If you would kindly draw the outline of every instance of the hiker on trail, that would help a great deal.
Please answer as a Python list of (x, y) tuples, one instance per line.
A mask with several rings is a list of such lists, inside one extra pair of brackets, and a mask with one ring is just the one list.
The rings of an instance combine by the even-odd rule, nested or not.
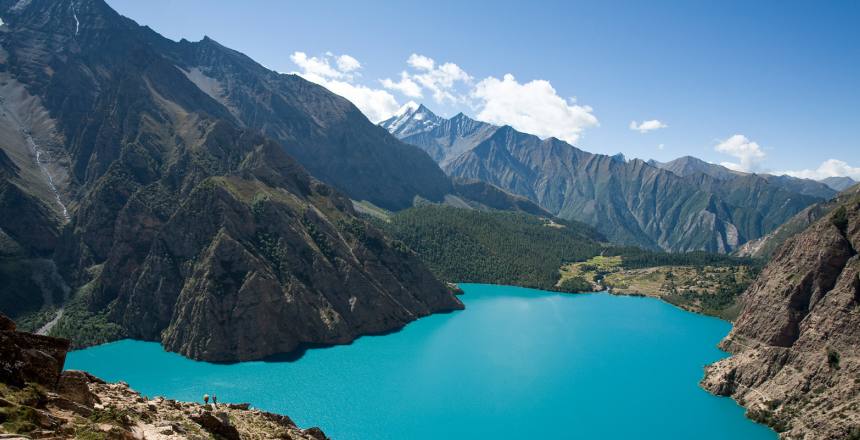
[(217, 405), (217, 396), (213, 394), (212, 398), (213, 402), (213, 405)]
[(204, 404), (208, 404), (209, 400), (209, 396), (208, 394), (204, 394), (203, 396)]

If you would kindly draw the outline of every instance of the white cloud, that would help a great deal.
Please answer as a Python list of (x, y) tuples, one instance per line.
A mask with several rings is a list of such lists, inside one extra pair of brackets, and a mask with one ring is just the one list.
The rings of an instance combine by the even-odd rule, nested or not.
[(439, 65), (433, 59), (426, 56), (413, 53), (407, 60), (408, 65), (414, 72), (402, 71), (398, 82), (388, 78), (379, 81), (387, 89), (397, 91), (411, 98), (423, 98), (423, 90), (429, 90), (435, 102), (442, 104), (447, 102), (453, 104), (466, 102), (467, 93), (461, 91), (462, 87), (471, 84), (473, 78), (456, 64), (448, 62)]
[(304, 52), (296, 51), (289, 57), (295, 64), (301, 68), (304, 74), (312, 75), (324, 78), (344, 78), (348, 73), (340, 70), (330, 64), (331, 55), (327, 55), (323, 57), (309, 57)]
[(361, 65), (359, 61), (353, 57), (346, 54), (344, 54), (337, 57), (337, 65), (339, 70), (343, 72), (351, 72), (360, 69)]
[(397, 91), (411, 98), (423, 98), (422, 88), (414, 81), (413, 81), (408, 72), (404, 71), (400, 73), (402, 78), (398, 81), (394, 81), (388, 78), (381, 80), (380, 81), (384, 88)]
[(658, 143), (657, 148), (659, 150), (664, 150), (665, 148), (665, 144), (661, 144), (663, 143), (659, 144)]
[[(438, 103), (443, 103), (447, 101), (451, 103), (464, 102), (464, 97), (456, 92), (456, 83), (468, 84), (472, 81), (472, 77), (456, 64), (448, 62), (436, 66), (434, 61), (427, 57), (413, 54), (410, 58), (409, 62), (413, 67), (417, 66), (423, 72), (411, 75), (411, 77), (414, 81), (432, 92), (433, 99)], [(421, 61), (416, 62), (416, 59)]]
[(433, 70), (435, 63), (433, 59), (425, 56), (413, 53), (408, 59), (407, 62), (410, 66), (418, 70)]
[(656, 130), (669, 127), (666, 124), (658, 120), (654, 119), (655, 120), (651, 120), (643, 121), (641, 124), (634, 120), (630, 122), (629, 129), (638, 131), (641, 133), (645, 133)]
[(757, 143), (750, 141), (745, 135), (736, 134), (718, 144), (715, 148), (716, 151), (730, 155), (736, 158), (739, 162), (721, 162), (721, 165), (730, 169), (743, 172), (753, 172), (759, 170), (761, 161), (765, 158), (766, 154)]
[(553, 136), (574, 144), (586, 128), (599, 125), (597, 118), (593, 115), (591, 107), (576, 105), (573, 99), (567, 100), (559, 96), (548, 80), (535, 80), (521, 84), (510, 74), (506, 74), (501, 80), (494, 77), (485, 78), (477, 84), (471, 94), (478, 102), (478, 119), (492, 123), (510, 125), (518, 130), (544, 137)]
[(316, 83), (349, 100), (361, 110), (372, 122), (377, 123), (389, 117), (397, 111), (400, 106), (394, 96), (382, 89), (374, 89), (354, 82), (361, 65), (359, 61), (353, 57), (345, 54), (338, 56), (328, 53), (320, 57), (309, 57), (303, 52), (294, 52), (289, 58), (302, 70), (295, 73), (312, 82)]
[(324, 83), (319, 83), (333, 92), (349, 100), (361, 110), (368, 119), (374, 123), (380, 122), (388, 118), (396, 112), (400, 107), (394, 96), (384, 90), (371, 88), (343, 81), (328, 81)]
[(830, 159), (825, 161), (815, 169), (807, 169), (792, 171), (783, 171), (774, 174), (783, 175), (789, 175), (795, 177), (819, 180), (829, 177), (847, 176), (855, 180), (860, 180), (860, 167), (853, 167), (841, 160), (835, 159)]
[[(407, 67), (397, 79), (385, 78), (378, 81), (382, 88), (372, 88), (360, 83), (362, 64), (350, 55), (327, 52), (320, 56), (309, 56), (303, 52), (294, 52), (289, 58), (301, 69), (296, 73), (306, 79), (321, 85), (353, 102), (371, 121), (378, 122), (395, 114), (400, 107), (393, 93), (403, 98), (419, 99), (429, 95), (436, 103), (470, 107), (476, 113), (477, 118), (493, 124), (510, 125), (519, 130), (545, 138), (552, 136), (573, 143), (577, 141), (585, 129), (599, 124), (590, 106), (577, 105), (575, 98), (566, 99), (558, 95), (548, 80), (536, 80), (520, 83), (509, 73), (501, 79), (490, 76), (478, 82), (457, 64), (450, 62), (438, 63), (428, 56), (412, 53), (406, 61)], [(666, 126), (658, 121), (645, 121), (643, 128), (652, 122)]]

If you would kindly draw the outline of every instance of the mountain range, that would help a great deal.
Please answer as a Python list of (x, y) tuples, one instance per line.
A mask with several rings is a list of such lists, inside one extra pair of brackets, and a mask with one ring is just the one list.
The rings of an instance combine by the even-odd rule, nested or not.
[[(714, 393), (736, 397), (753, 418), (797, 438), (859, 438), (857, 345), (860, 340), (860, 186), (848, 176), (814, 180), (737, 171), (688, 156), (665, 163), (585, 152), (569, 143), (471, 119), (462, 113), (444, 119), (422, 105), (410, 104), (380, 125), (372, 124), (350, 101), (296, 75), (276, 73), (211, 39), (173, 41), (114, 12), (103, 0), (0, 0), (0, 332), (7, 352), (6, 377), (20, 369), (50, 370), (55, 386), (69, 342), (49, 337), (19, 334), (16, 328), (68, 338), (76, 348), (127, 337), (159, 342), (167, 349), (195, 359), (222, 362), (262, 359), (311, 346), (348, 343), (363, 335), (389, 332), (429, 314), (464, 308), (451, 281), (490, 282), (578, 292), (607, 275), (596, 262), (615, 257), (633, 269), (675, 265), (696, 268), (741, 256), (770, 261), (736, 306), (743, 310), (722, 346), (733, 355), (709, 367), (703, 385)], [(567, 285), (559, 270), (573, 261), (593, 266), (595, 279), (579, 274)], [(732, 277), (735, 290), (718, 289), (734, 309), (739, 283)], [(282, 421), (298, 437), (323, 436)], [(133, 406), (145, 400), (126, 392)], [(176, 411), (175, 402), (158, 401)]]
[(51, 306), (59, 311), (44, 328), (83, 345), (125, 336), (161, 342), (169, 349), (194, 358), (221, 361), (256, 359), (309, 344), (349, 342), (359, 335), (387, 331), (433, 312), (462, 308), (462, 304), (410, 250), (394, 242), (357, 216), (350, 199), (366, 200), (391, 210), (411, 206), (416, 198), (441, 202), (454, 184), (423, 151), (399, 141), (368, 121), (352, 103), (298, 76), (278, 74), (207, 38), (199, 42), (170, 41), (116, 13), (101, 0), (2, 0), (0, 68), (0, 273), (4, 311), (18, 317)]
[(821, 182), (790, 177), (741, 173), (688, 156), (668, 163), (588, 153), (556, 138), (544, 139), (518, 131), (509, 126), (497, 126), (472, 119), (461, 113), (447, 119), (440, 117), (422, 105), (409, 105), (380, 125), (404, 141), (422, 148), (451, 176), (483, 181), (529, 199), (560, 218), (582, 221), (593, 226), (611, 241), (677, 252), (700, 250), (729, 253), (745, 242), (763, 236), (809, 205), (831, 198), (838, 192)]

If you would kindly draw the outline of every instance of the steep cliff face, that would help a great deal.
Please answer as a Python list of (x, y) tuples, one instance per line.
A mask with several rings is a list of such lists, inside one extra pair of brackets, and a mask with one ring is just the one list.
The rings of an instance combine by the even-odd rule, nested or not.
[(709, 367), (702, 386), (718, 394), (731, 396), (750, 409), (750, 417), (769, 424), (781, 432), (784, 439), (845, 439), (860, 436), (860, 291), (860, 197), (844, 198), (834, 210), (782, 245), (756, 281), (743, 295), (743, 310), (732, 331), (721, 345), (734, 354), (730, 357)]
[[(337, 190), (313, 178), (288, 153), (320, 155), (350, 166), (333, 169), (340, 178), (379, 179), (374, 191), (395, 187), (397, 194), (385, 200), (361, 191), (361, 182), (337, 179), (331, 183), (390, 206), (410, 203), (422, 181), (400, 182), (411, 174), (421, 176), (421, 163), (429, 163), (444, 183), (438, 195), (450, 191), (450, 182), (425, 153), (399, 142), (368, 122), (349, 102), (303, 80), (266, 71), (248, 59), (208, 40), (192, 45), (170, 42), (118, 15), (100, 0), (34, 0), (27, 2), (0, 1), (4, 74), (16, 85), (3, 98), (23, 90), (30, 105), (11, 108), (18, 117), (11, 121), (0, 119), (0, 133), (32, 139), (36, 149), (51, 153), (44, 164), (18, 150), (20, 142), (0, 143), (10, 160), (1, 159), (0, 195), (36, 194), (2, 206), (29, 206), (49, 220), (50, 231), (29, 238), (36, 228), (17, 228), (0, 213), (0, 235), (39, 255), (52, 256), (68, 280), (78, 289), (76, 315), (65, 314), (57, 327), (67, 330), (97, 314), (97, 325), (120, 324), (125, 335), (163, 342), (166, 347), (192, 357), (220, 361), (254, 359), (294, 349), (301, 343), (344, 343), (360, 335), (394, 329), (429, 313), (463, 306), (409, 251), (357, 218), (348, 199)], [(190, 74), (190, 60), (206, 61), (236, 88), (227, 90), (236, 101), (224, 100)], [(282, 125), (253, 125), (243, 118), (255, 110)], [(337, 155), (352, 148), (373, 167)], [(395, 175), (388, 172), (390, 160), (397, 161)], [(80, 333), (64, 333), (80, 342)], [(376, 160), (388, 151), (393, 159)]]

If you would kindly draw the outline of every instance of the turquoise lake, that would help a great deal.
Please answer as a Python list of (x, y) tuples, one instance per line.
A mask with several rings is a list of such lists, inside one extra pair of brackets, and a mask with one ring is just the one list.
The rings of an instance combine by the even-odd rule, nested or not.
[(683, 311), (655, 299), (594, 294), (567, 295), (514, 287), (464, 284), (466, 310), (419, 319), (395, 334), (360, 338), (351, 345), (309, 350), (296, 361), (249, 362), (225, 365), (196, 362), (162, 350), (159, 344), (127, 340), (69, 353), (66, 368), (86, 370), (109, 381), (123, 380), (145, 395), (199, 401), (204, 393), (217, 395), (221, 402), (249, 402), (255, 407), (288, 415), (302, 427), (319, 426), (333, 439), (507, 439), (530, 438), (571, 439), (777, 439), (772, 431), (745, 418), (743, 409), (728, 398), (718, 398), (697, 387), (705, 365), (726, 356), (715, 345), (731, 330), (728, 322)]

